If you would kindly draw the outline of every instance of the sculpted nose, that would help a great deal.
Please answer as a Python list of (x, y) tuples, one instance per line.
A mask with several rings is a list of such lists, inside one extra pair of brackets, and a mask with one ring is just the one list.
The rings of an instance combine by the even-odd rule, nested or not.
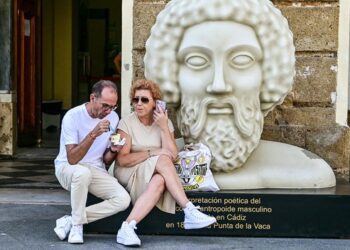
[(208, 93), (213, 93), (218, 94), (223, 93), (227, 93), (232, 91), (232, 87), (230, 84), (226, 84), (224, 77), (224, 71), (222, 63), (221, 65), (216, 65), (214, 73), (214, 75), (212, 83), (208, 85), (206, 89)]

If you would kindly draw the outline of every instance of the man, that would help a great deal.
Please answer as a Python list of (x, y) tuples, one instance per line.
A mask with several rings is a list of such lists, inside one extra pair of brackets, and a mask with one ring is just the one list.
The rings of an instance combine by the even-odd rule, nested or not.
[[(211, 168), (219, 173), (215, 174), (216, 180), (221, 188), (252, 188), (269, 187), (300, 187), (298, 182), (294, 182), (289, 186), (288, 183), (292, 180), (280, 163), (262, 161), (266, 158), (273, 159), (276, 154), (267, 156), (242, 168), (259, 144), (265, 115), (284, 100), (291, 88), (293, 83), (295, 56), (292, 34), (285, 19), (269, 0), (210, 0), (212, 1), (201, 0), (190, 2), (183, 0), (172, 0), (159, 15), (146, 44), (145, 65), (145, 76), (159, 83), (166, 101), (175, 104), (179, 128), (186, 142), (201, 142), (207, 145), (212, 152), (213, 157)], [(321, 163), (321, 171), (329, 182), (321, 185), (330, 186), (334, 184), (334, 175), (327, 164)], [(310, 161), (305, 163), (306, 167), (310, 167), (310, 177), (317, 168), (310, 166), (314, 164)], [(319, 187), (316, 177), (307, 184), (311, 187)], [(274, 168), (271, 164), (275, 164), (277, 171), (281, 171), (284, 176), (272, 175)], [(281, 180), (276, 186), (269, 181), (274, 178)], [(305, 156), (300, 154), (304, 161)]]
[[(56, 226), (54, 230), (58, 237), (63, 240), (68, 236), (68, 243), (83, 243), (83, 224), (89, 223), (114, 214), (124, 210), (129, 206), (130, 198), (127, 192), (118, 182), (115, 178), (108, 174), (106, 167), (113, 162), (121, 146), (110, 145), (110, 135), (116, 128), (119, 121), (119, 117), (114, 111), (117, 107), (116, 103), (118, 98), (117, 89), (114, 82), (102, 80), (94, 84), (89, 102), (73, 108), (67, 112), (63, 119), (60, 142), (60, 150), (55, 162), (55, 174), (62, 187), (70, 191), (72, 213), (56, 220)], [(88, 192), (104, 200), (103, 202), (86, 207), (86, 203)]]

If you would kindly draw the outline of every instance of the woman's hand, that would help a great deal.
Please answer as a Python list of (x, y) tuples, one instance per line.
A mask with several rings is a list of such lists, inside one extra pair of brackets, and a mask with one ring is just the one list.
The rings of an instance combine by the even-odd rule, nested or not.
[(112, 142), (110, 148), (113, 153), (117, 153), (122, 149), (124, 145), (114, 145)]
[(168, 129), (168, 117), (167, 110), (163, 111), (164, 110), (160, 110), (159, 112), (155, 110), (153, 113), (153, 119), (155, 124), (159, 126), (161, 130), (165, 130)]

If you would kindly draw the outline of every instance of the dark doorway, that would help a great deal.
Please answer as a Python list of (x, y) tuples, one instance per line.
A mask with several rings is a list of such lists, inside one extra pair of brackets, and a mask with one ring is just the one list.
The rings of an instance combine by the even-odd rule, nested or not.
[[(74, 106), (85, 102), (89, 100), (89, 95), (92, 84), (101, 79), (110, 80), (115, 82), (120, 93), (120, 76), (116, 71), (113, 62), (114, 57), (121, 51), (121, 15), (122, 1), (107, 1), (91, 0), (89, 1), (76, 1), (73, 5), (73, 65), (75, 65), (73, 76), (73, 98), (72, 102)], [(119, 99), (119, 107), (120, 105), (120, 97)], [(120, 114), (120, 110), (116, 111)]]
[(18, 146), (24, 146), (33, 145), (41, 141), (41, 127), (40, 123), (41, 117), (41, 79), (40, 75), (41, 67), (41, 56), (40, 45), (41, 29), (40, 10), (41, 6), (39, 0), (16, 0), (16, 35), (15, 37), (17, 73), (17, 106)]

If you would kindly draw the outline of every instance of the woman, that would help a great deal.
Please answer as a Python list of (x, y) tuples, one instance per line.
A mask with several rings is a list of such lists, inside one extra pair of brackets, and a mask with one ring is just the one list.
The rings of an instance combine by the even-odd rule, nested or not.
[(117, 156), (118, 166), (115, 170), (115, 175), (121, 184), (124, 185), (129, 192), (134, 206), (126, 221), (124, 221), (117, 235), (117, 242), (126, 245), (141, 245), (140, 240), (134, 231), (138, 223), (156, 206), (161, 210), (168, 213), (175, 213), (175, 201), (183, 208), (185, 215), (184, 225), (185, 229), (194, 229), (206, 227), (216, 222), (216, 218), (205, 215), (201, 212), (188, 200), (175, 170), (173, 162), (177, 155), (177, 150), (174, 137), (174, 128), (168, 117), (167, 111), (160, 110), (159, 112), (155, 110), (156, 100), (162, 99), (159, 87), (154, 82), (147, 80), (138, 80), (133, 85), (130, 92), (130, 96), (135, 111), (127, 117), (121, 120), (118, 126), (118, 133), (120, 133), (122, 138), (126, 138), (126, 143)]

